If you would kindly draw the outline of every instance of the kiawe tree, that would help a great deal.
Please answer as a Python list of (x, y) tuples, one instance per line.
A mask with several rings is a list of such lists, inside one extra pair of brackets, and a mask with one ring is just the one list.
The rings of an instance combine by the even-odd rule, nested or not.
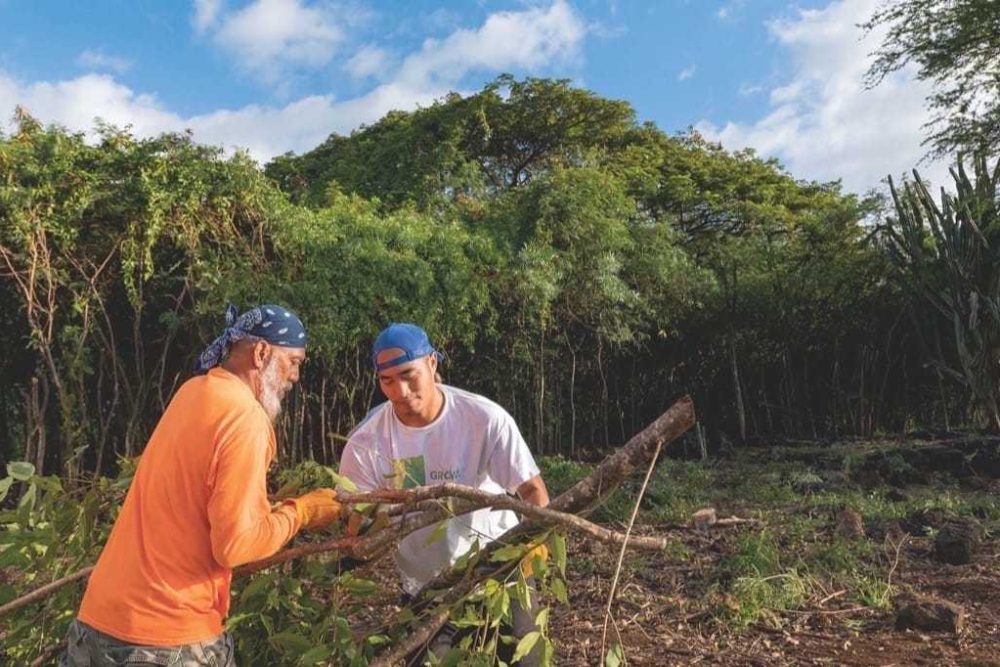
[(929, 125), (930, 135), (925, 139), (937, 156), (958, 152), (984, 151), (994, 155), (1000, 152), (1000, 4), (995, 0), (888, 0), (862, 27), (869, 32), (887, 30), (867, 75), (868, 83), (875, 86), (893, 73), (911, 63), (917, 66), (917, 78), (933, 83), (933, 90), (927, 101), (934, 115)]

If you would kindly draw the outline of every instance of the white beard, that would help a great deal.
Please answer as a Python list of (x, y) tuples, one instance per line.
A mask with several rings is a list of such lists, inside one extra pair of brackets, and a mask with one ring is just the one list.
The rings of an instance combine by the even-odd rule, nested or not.
[(275, 422), (282, 410), (282, 401), (291, 384), (282, 385), (278, 378), (278, 370), (276, 362), (276, 357), (272, 355), (262, 373), (260, 395), (258, 399), (271, 421)]

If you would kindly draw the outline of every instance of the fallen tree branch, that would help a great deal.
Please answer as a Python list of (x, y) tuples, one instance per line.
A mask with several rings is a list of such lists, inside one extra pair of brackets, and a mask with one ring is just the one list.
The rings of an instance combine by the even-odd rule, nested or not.
[[(599, 464), (592, 472), (569, 489), (552, 500), (546, 509), (573, 515), (585, 514), (595, 509), (638, 467), (648, 464), (659, 445), (664, 447), (688, 430), (695, 422), (694, 406), (690, 396), (685, 396), (677, 401), (657, 419)], [(488, 555), (504, 544), (522, 539), (537, 528), (529, 516), (529, 521), (522, 522), (485, 548)], [(425, 589), (435, 590), (449, 588), (462, 573), (451, 569), (444, 572), (426, 585)]]
[(80, 570), (55, 580), (27, 594), (0, 606), (0, 617), (22, 607), (45, 598), (62, 588), (77, 581), (88, 577), (94, 568), (94, 566), (89, 566)]
[(458, 498), (471, 502), (452, 505), (451, 512), (455, 516), (486, 508), (513, 510), (538, 522), (563, 526), (587, 534), (599, 541), (614, 544), (624, 544), (626, 540), (638, 547), (654, 550), (664, 550), (668, 544), (666, 538), (652, 537), (633, 537), (611, 530), (575, 515), (557, 511), (547, 507), (540, 507), (506, 494), (493, 494), (470, 487), (451, 483), (403, 490), (382, 490), (358, 494), (338, 494), (338, 501), (349, 504), (378, 502), (409, 503), (447, 498)]
[(660, 441), (665, 446), (694, 426), (695, 418), (693, 402), (688, 395), (677, 401), (657, 419), (615, 452), (603, 460), (589, 475), (552, 501), (548, 508), (558, 511), (575, 514), (587, 514), (598, 506), (629, 476), (638, 468), (649, 463)]
[[(685, 395), (651, 424), (597, 466), (589, 475), (552, 501), (546, 509), (575, 515), (588, 513), (597, 508), (637, 467), (649, 464), (655, 452), (686, 432), (695, 422), (694, 406), (690, 397)], [(461, 581), (466, 572), (450, 568), (425, 585), (421, 592), (450, 589), (444, 601), (447, 606), (472, 591), (485, 576), (472, 581)], [(521, 539), (537, 528), (532, 516), (483, 549), (479, 558), (488, 560), (494, 551), (504, 544)], [(412, 642), (413, 634), (406, 641), (382, 654), (372, 666), (387, 667), (400, 662), (422, 644)], [(440, 621), (429, 635), (430, 637), (447, 622), (447, 612), (441, 612), (428, 619), (419, 634), (427, 634), (429, 627)], [(423, 609), (427, 609), (436, 601), (433, 597), (423, 603)], [(417, 604), (415, 610), (419, 613), (421, 605)]]
[[(536, 523), (555, 523), (584, 532), (600, 540), (622, 544), (626, 542), (652, 549), (663, 549), (667, 543), (661, 538), (630, 538), (574, 515), (592, 512), (639, 466), (649, 463), (660, 446), (665, 446), (689, 429), (695, 422), (693, 403), (686, 395), (673, 404), (664, 414), (599, 464), (589, 475), (552, 501), (547, 508), (539, 508), (509, 496), (485, 494), (476, 490), (451, 484), (400, 491), (381, 491), (370, 494), (342, 494), (341, 498), (345, 503), (379, 502), (401, 503), (411, 510), (419, 507), (421, 513), (415, 516), (402, 509), (407, 533), (400, 534), (399, 523), (393, 524), (397, 531), (384, 530), (362, 537), (345, 537), (293, 547), (266, 559), (234, 569), (234, 577), (242, 577), (291, 560), (313, 554), (341, 550), (357, 553), (388, 553), (388, 546), (411, 532), (451, 516), (485, 507), (509, 509), (522, 513), (527, 520), (485, 548), (479, 558), (489, 558), (498, 547), (537, 529)], [(450, 588), (442, 601), (444, 608), (425, 620), (423, 627), (406, 640), (379, 657), (372, 664), (378, 666), (392, 665), (426, 642), (447, 622), (450, 606), (472, 591), (485, 576), (473, 577), (473, 568), (468, 568), (464, 581), (456, 570), (450, 569), (427, 585), (424, 589)], [(90, 566), (41, 587), (0, 607), (0, 616), (47, 597), (67, 585), (86, 578), (94, 568)], [(466, 502), (449, 507), (440, 500), (447, 497), (456, 497)], [(733, 517), (732, 523), (742, 522)]]
[[(387, 490), (356, 494), (343, 493), (337, 497), (346, 504), (388, 502), (400, 504), (402, 517), (392, 524), (393, 530), (382, 530), (363, 537), (339, 537), (324, 541), (305, 544), (284, 550), (270, 557), (236, 568), (232, 574), (237, 579), (298, 558), (325, 552), (345, 551), (365, 561), (376, 554), (385, 554), (393, 544), (413, 532), (451, 517), (490, 507), (516, 511), (539, 522), (560, 525), (588, 535), (599, 541), (614, 544), (623, 544), (627, 536), (574, 515), (539, 507), (505, 494), (493, 494), (456, 484), (447, 484), (403, 490)], [(90, 566), (37, 589), (0, 607), (0, 616), (47, 597), (65, 586), (89, 576), (94, 566)], [(664, 550), (668, 544), (666, 538), (650, 537), (632, 537), (630, 542), (638, 547), (653, 550)], [(454, 497), (461, 501), (450, 506), (440, 501)]]

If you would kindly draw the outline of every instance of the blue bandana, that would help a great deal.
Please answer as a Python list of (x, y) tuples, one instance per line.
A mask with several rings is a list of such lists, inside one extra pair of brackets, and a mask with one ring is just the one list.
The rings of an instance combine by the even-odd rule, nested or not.
[(307, 341), (304, 325), (296, 315), (282, 306), (266, 304), (253, 308), (237, 317), (237, 308), (230, 303), (226, 309), (226, 329), (199, 356), (195, 365), (195, 374), (202, 374), (219, 364), (233, 342), (250, 337), (260, 338), (272, 345), (290, 348), (305, 348)]

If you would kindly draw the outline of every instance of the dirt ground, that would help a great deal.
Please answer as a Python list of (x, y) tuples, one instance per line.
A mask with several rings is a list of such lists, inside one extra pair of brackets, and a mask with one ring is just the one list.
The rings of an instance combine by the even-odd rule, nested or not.
[[(740, 631), (721, 622), (711, 603), (710, 582), (722, 555), (731, 551), (736, 532), (754, 529), (743, 526), (696, 531), (669, 531), (684, 543), (691, 555), (680, 562), (676, 556), (660, 554), (631, 557), (622, 572), (614, 614), (617, 623), (608, 630), (609, 643), (620, 635), (628, 665), (896, 665), (952, 665), (973, 666), (1000, 665), (1000, 546), (995, 539), (982, 542), (970, 565), (956, 566), (938, 563), (931, 557), (932, 543), (928, 538), (908, 537), (902, 545), (892, 582), (895, 589), (933, 595), (962, 605), (967, 614), (966, 626), (960, 634), (896, 631), (894, 609), (879, 610), (844, 602), (845, 592), (833, 590), (799, 610), (783, 612)], [(607, 594), (618, 553), (604, 545), (571, 540), (571, 563), (568, 573), (569, 607), (553, 609), (551, 634), (557, 645), (557, 665), (601, 665), (601, 637)], [(657, 534), (656, 526), (643, 526), (637, 532)], [(572, 566), (587, 563), (587, 574)]]

